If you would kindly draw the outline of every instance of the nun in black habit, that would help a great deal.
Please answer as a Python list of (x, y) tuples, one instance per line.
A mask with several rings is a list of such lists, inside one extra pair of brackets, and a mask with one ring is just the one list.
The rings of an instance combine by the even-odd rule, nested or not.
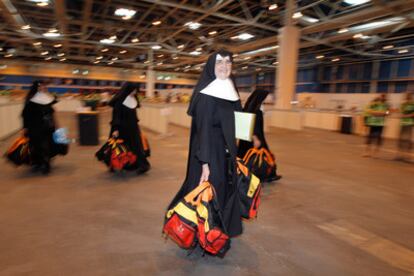
[[(271, 153), (264, 134), (264, 120), (263, 113), (261, 109), (263, 103), (270, 91), (261, 89), (255, 89), (249, 97), (246, 102), (243, 109), (244, 112), (252, 113), (256, 114), (255, 124), (253, 134), (253, 140), (252, 142), (240, 140), (238, 150), (238, 157), (243, 158), (248, 150), (253, 147), (260, 148), (264, 148)], [(281, 176), (276, 174), (276, 168), (274, 168), (274, 174), (266, 181), (272, 181), (277, 180), (281, 178)]]
[(203, 182), (208, 180), (214, 187), (223, 217), (225, 229), (230, 237), (242, 234), (242, 227), (238, 194), (236, 190), (236, 164), (237, 148), (235, 134), (235, 120), (234, 111), (241, 111), (239, 96), (231, 76), (232, 58), (232, 53), (222, 50), (209, 57), (202, 73), (194, 90), (189, 107), (188, 112), (192, 119), (186, 178), (181, 188), (169, 206), (171, 208), (187, 194)]
[(32, 85), (26, 97), (24, 108), (22, 113), (23, 123), (23, 132), (29, 139), (29, 146), (31, 154), (31, 163), (34, 171), (40, 170), (44, 174), (48, 174), (50, 171), (50, 162), (52, 157), (56, 155), (54, 148), (53, 133), (55, 130), (55, 122), (53, 105), (57, 102), (56, 98), (47, 91), (46, 83), (39, 81), (35, 81)]
[(150, 169), (150, 164), (147, 159), (148, 155), (145, 153), (141, 138), (141, 132), (138, 123), (138, 119), (136, 109), (140, 107), (136, 92), (140, 87), (136, 84), (125, 82), (119, 91), (108, 104), (113, 107), (111, 126), (110, 137), (116, 137), (122, 139), (132, 152), (137, 156), (137, 160), (135, 164), (126, 168), (129, 170), (136, 170), (137, 174), (141, 174), (144, 173)]

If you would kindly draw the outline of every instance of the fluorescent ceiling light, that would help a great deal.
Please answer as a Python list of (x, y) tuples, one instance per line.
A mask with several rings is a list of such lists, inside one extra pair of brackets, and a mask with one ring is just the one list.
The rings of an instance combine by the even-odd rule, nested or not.
[(340, 58), (335, 58), (330, 61), (334, 62), (340, 61)]
[(368, 2), (370, 2), (370, 0), (344, 0), (343, 2), (349, 5), (359, 5), (364, 4)]
[(339, 30), (338, 29), (338, 33), (345, 33), (349, 31), (347, 28), (343, 28)]
[(114, 63), (113, 61), (106, 62), (108, 63), (106, 64), (110, 65)]
[(150, 47), (153, 48), (151, 49), (158, 50), (162, 48), (160, 45), (154, 45)]
[(59, 57), (61, 57), (65, 55), (65, 53), (60, 53), (56, 55)]
[(135, 43), (139, 42), (139, 39), (138, 38), (135, 38), (131, 39), (132, 44), (133, 43)]
[(58, 48), (62, 47), (62, 44), (56, 44), (55, 43), (54, 48)]
[(1, 66), (0, 64), (0, 69), (6, 69), (8, 66), (6, 64), (2, 64)]
[(96, 64), (99, 64), (100, 62), (101, 61), (97, 60), (92, 63)]
[(163, 65), (163, 62), (159, 62), (158, 64), (157, 62), (157, 66)]
[(174, 60), (178, 59), (178, 56), (174, 56), (173, 58)]
[(110, 60), (114, 61), (118, 60), (118, 57), (115, 57)]
[(364, 35), (362, 33), (358, 33), (358, 34), (353, 35), (353, 38), (362, 38)]
[(273, 4), (268, 7), (269, 10), (273, 10), (278, 8), (278, 5), (277, 4)]
[(217, 34), (217, 31), (211, 31), (207, 34), (212, 35), (213, 35)]
[(199, 51), (193, 51), (189, 53), (192, 55), (201, 55), (201, 52)]
[(161, 80), (165, 77), (162, 76), (159, 76), (158, 75), (157, 80)]
[(167, 81), (171, 79), (171, 78), (172, 77), (169, 76), (165, 77), (165, 81), (166, 79)]
[(185, 27), (186, 25), (189, 29), (193, 30), (196, 30), (200, 28), (202, 24), (201, 24), (197, 22), (193, 22), (191, 21), (184, 24)]
[(292, 17), (292, 18), (297, 19), (303, 16), (304, 15), (300, 12), (295, 12)]
[(51, 60), (53, 58), (51, 57), (46, 57), (45, 60)]
[(117, 38), (117, 36), (115, 35), (111, 35), (113, 36), (109, 37), (109, 39), (114, 40), (118, 39)]
[(158, 55), (157, 57), (161, 58), (165, 56), (162, 54)]
[(117, 16), (123, 17), (121, 18), (125, 20), (132, 18), (136, 13), (136, 11), (131, 9), (121, 8), (119, 8), (115, 10), (114, 14)]
[(115, 40), (107, 38), (105, 39), (101, 39), (100, 42), (104, 44), (111, 44), (115, 42)]
[(140, 79), (144, 79), (145, 77), (145, 75), (140, 75)]
[(82, 73), (82, 75), (88, 75), (89, 73), (89, 71), (88, 70), (84, 70)]
[(106, 52), (110, 50), (107, 48), (105, 48), (100, 51), (102, 52)]
[(182, 49), (186, 46), (183, 44), (180, 45), (176, 48), (181, 49)]
[(231, 39), (249, 40), (250, 39), (254, 37), (254, 35), (252, 35), (249, 33), (243, 33), (241, 34), (240, 34), (236, 36), (231, 37)]
[(403, 50), (399, 50), (398, 53), (401, 54), (407, 53), (410, 51), (407, 49), (401, 49)]
[(382, 47), (384, 48), (382, 49), (386, 50), (394, 48), (394, 46), (392, 45), (387, 45)]
[(279, 48), (279, 46), (277, 45), (273, 46), (271, 46), (262, 48), (255, 50), (243, 53), (241, 54), (244, 55), (252, 55), (262, 52), (273, 50)]
[(41, 52), (41, 55), (46, 55), (50, 52), (47, 51), (43, 51), (45, 52)]
[(39, 46), (43, 43), (39, 42), (34, 42), (33, 45), (35, 46)]
[(143, 63), (146, 64), (151, 63), (149, 62), (151, 61), (147, 60)]
[(62, 59), (58, 60), (62, 62), (66, 60), (66, 58), (61, 58)]
[(192, 65), (188, 65), (183, 68), (187, 69), (191, 67), (191, 66)]
[(122, 50), (118, 53), (123, 54), (127, 53), (127, 50)]
[(195, 50), (198, 51), (202, 51), (202, 47), (199, 47)]
[(72, 72), (72, 74), (78, 74), (79, 73), (79, 69), (74, 69)]
[(20, 28), (23, 30), (28, 30), (32, 27), (29, 25), (25, 25)]
[(319, 19), (307, 16), (302, 16), (301, 19), (305, 21), (310, 23), (314, 23), (319, 22)]
[(316, 59), (322, 59), (326, 56), (322, 55), (318, 55), (317, 57), (316, 55)]
[(6, 58), (8, 58), (13, 56), (14, 55), (10, 53), (3, 56)]
[(242, 69), (244, 70), (248, 69), (248, 66), (243, 66)]
[(362, 31), (375, 29), (391, 25), (399, 24), (403, 22), (404, 22), (405, 18), (401, 17), (391, 17), (393, 18), (382, 19), (384, 20), (375, 21), (358, 25), (350, 28), (353, 31), (358, 32), (362, 32)]
[(160, 23), (163, 23), (159, 20), (158, 20), (151, 23), (155, 26), (162, 24)]
[(99, 60), (103, 59), (103, 56), (100, 56), (96, 57), (96, 60)]
[(58, 37), (62, 34), (55, 32), (46, 32), (48, 33), (43, 33), (43, 36), (51, 38)]

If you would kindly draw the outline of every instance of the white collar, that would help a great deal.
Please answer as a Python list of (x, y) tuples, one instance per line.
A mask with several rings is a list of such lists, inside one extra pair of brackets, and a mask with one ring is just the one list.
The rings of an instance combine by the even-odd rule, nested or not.
[(55, 100), (55, 98), (47, 92), (38, 91), (30, 100), (32, 102), (39, 104), (45, 105), (49, 104)]
[(131, 94), (129, 94), (125, 99), (122, 104), (129, 108), (134, 109), (137, 107), (138, 103), (136, 97)]
[(223, 80), (217, 78), (212, 82), (207, 86), (207, 87), (200, 91), (200, 93), (212, 96), (218, 98), (231, 101), (235, 101), (239, 100), (239, 96), (230, 78)]

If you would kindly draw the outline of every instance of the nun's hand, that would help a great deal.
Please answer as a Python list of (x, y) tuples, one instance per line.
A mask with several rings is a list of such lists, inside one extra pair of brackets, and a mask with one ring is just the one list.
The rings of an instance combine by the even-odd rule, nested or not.
[(119, 136), (119, 132), (120, 131), (116, 130), (114, 132), (113, 130), (112, 136), (116, 138)]
[(209, 165), (207, 164), (203, 164), (202, 167), (202, 172), (200, 180), (199, 185), (203, 183), (204, 182), (208, 181), (210, 172), (209, 167)]

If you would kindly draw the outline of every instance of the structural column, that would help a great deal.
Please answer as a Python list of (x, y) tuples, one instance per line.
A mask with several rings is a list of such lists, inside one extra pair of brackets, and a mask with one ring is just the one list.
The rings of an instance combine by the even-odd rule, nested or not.
[(148, 60), (150, 65), (149, 66), (147, 70), (146, 77), (146, 96), (147, 98), (151, 98), (154, 96), (155, 80), (155, 73), (153, 69), (153, 53), (152, 49), (151, 49), (148, 54)]
[(294, 99), (296, 87), (297, 63), (299, 46), (300, 30), (293, 23), (292, 17), (295, 6), (293, 1), (291, 0), (286, 2), (288, 4), (285, 17), (285, 26), (280, 29), (278, 37), (279, 46), (277, 55), (277, 59), (279, 63), (276, 72), (276, 83), (275, 90), (276, 108), (281, 109), (291, 109), (291, 101)]

